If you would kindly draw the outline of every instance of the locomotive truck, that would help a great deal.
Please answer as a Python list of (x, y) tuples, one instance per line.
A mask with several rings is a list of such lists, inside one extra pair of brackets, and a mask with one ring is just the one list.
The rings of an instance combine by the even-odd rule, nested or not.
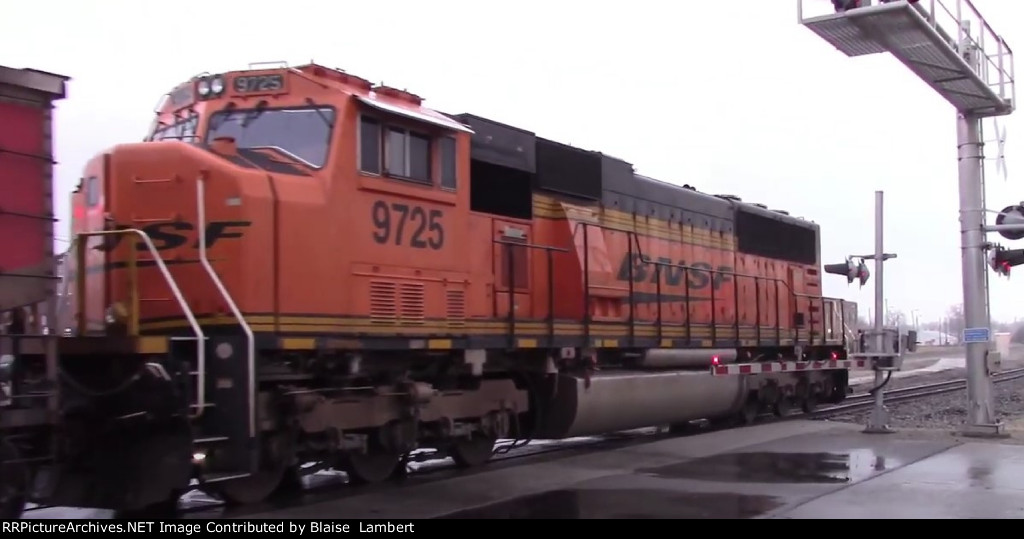
[(433, 111), (415, 94), (311, 63), (197, 76), (167, 93), (144, 140), (110, 147), (87, 162), (72, 198), (71, 247), (60, 303), (61, 463), (36, 479), (36, 491), (51, 504), (136, 510), (167, 506), (194, 480), (230, 503), (253, 503), (294, 485), (304, 463), (315, 462), (345, 471), (353, 483), (377, 483), (394, 475), (414, 448), (433, 448), (465, 467), (485, 464), (499, 439), (556, 439), (694, 421), (753, 423), (759, 415), (838, 402), (848, 394), (848, 370), (866, 365), (850, 358), (857, 304), (821, 295), (820, 226), (779, 210), (638, 175), (629, 161), (574, 147), (481, 116)]

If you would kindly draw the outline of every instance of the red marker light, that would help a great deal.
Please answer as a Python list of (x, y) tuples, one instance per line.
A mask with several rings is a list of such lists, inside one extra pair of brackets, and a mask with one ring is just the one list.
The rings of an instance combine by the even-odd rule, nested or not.
[(712, 359), (712, 365), (714, 366), (718, 366), (720, 362), (720, 361), (718, 356), (713, 356)]
[(831, 357), (833, 360), (838, 359), (838, 354), (834, 351), (832, 352), (831, 353)]

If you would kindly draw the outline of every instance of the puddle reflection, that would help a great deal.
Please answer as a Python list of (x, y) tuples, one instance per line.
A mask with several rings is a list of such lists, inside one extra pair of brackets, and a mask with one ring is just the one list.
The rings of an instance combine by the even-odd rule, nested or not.
[(868, 450), (855, 450), (848, 453), (779, 453), (771, 452), (727, 453), (665, 466), (643, 469), (637, 472), (657, 477), (727, 482), (774, 483), (847, 483), (862, 480), (887, 468), (886, 458)]
[(555, 490), (499, 502), (482, 507), (463, 510), (439, 518), (446, 519), (742, 519), (756, 517), (782, 506), (783, 501), (775, 497), (721, 493), (696, 493), (654, 489), (567, 489)]

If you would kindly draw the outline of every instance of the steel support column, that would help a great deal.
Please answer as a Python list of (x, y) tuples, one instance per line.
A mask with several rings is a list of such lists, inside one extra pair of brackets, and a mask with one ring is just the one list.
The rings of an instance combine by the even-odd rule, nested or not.
[[(957, 125), (962, 271), (964, 328), (989, 328), (986, 306), (987, 289), (985, 280), (987, 272), (984, 198), (982, 178), (983, 156), (980, 118), (958, 112)], [(987, 364), (988, 342), (967, 342), (965, 347), (968, 388), (968, 403), (967, 420), (961, 432), (969, 436), (1001, 436), (1005, 433), (1004, 425), (996, 421), (994, 408), (993, 389)]]

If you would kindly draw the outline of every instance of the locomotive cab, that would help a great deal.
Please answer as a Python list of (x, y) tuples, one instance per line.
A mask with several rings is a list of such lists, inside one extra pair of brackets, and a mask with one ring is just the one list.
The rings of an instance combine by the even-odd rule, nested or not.
[[(358, 252), (384, 247), (379, 264), (405, 266), (407, 247), (432, 257), (421, 260), (427, 271), (447, 271), (459, 264), (443, 259), (451, 245), (460, 244), (464, 223), (459, 215), (446, 209), (468, 204), (468, 190), (456, 190), (462, 170), (459, 151), (469, 140), (459, 140), (468, 129), (447, 117), (419, 107), (420, 97), (330, 69), (312, 65), (198, 77), (167, 94), (143, 143), (120, 144), (90, 161), (73, 200), (72, 232), (77, 234), (116, 229), (141, 229), (153, 243), (124, 235), (88, 238), (85, 263), (93, 269), (85, 278), (82, 332), (102, 332), (116, 323), (136, 328), (143, 334), (185, 330), (183, 306), (172, 299), (167, 280), (174, 279), (185, 298), (212, 298), (188, 301), (196, 318), (230, 319), (232, 300), (240, 312), (273, 314), (260, 320), (266, 328), (280, 328), (280, 312), (312, 314), (371, 309), (364, 298), (349, 298), (344, 287), (333, 286), (339, 269), (358, 263)], [(205, 253), (232, 298), (214, 288), (200, 266)], [(419, 199), (423, 204), (395, 204), (385, 201), (389, 195)], [(168, 275), (152, 268), (156, 254), (168, 265)], [(206, 252), (200, 254), (199, 228), (205, 229)], [(143, 268), (134, 282), (131, 267)]]

